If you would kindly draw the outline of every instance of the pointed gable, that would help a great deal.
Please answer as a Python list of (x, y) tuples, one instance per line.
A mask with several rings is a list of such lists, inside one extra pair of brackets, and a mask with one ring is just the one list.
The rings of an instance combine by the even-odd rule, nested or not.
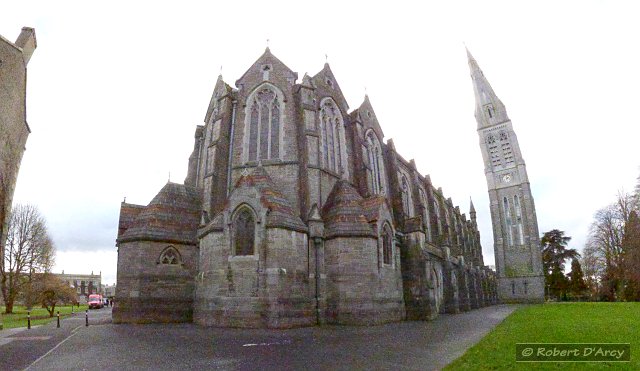
[(374, 130), (381, 144), (383, 143), (384, 135), (374, 110), (367, 94), (362, 104), (355, 110), (350, 114), (352, 121), (360, 122), (363, 126), (365, 132), (370, 128)]
[[(298, 74), (292, 70), (271, 53), (270, 49), (267, 47), (265, 51), (253, 64), (235, 83), (236, 87), (240, 90), (245, 90), (245, 88), (250, 88), (263, 81), (274, 81), (283, 80), (292, 86), (298, 78)], [(264, 76), (268, 76), (269, 78), (265, 80)]]
[(312, 77), (312, 81), (316, 87), (322, 88), (322, 92), (325, 92), (332, 96), (340, 106), (346, 116), (349, 107), (345, 98), (333, 73), (328, 63), (325, 63), (323, 69), (316, 74)]
[(224, 82), (222, 75), (219, 75), (211, 97), (209, 105), (206, 113), (204, 122), (208, 124), (211, 120), (214, 110), (217, 106), (219, 100), (228, 95), (231, 94), (232, 90), (230, 86)]
[(128, 227), (118, 239), (118, 242), (143, 241), (156, 241), (197, 245), (196, 234), (201, 214), (201, 197), (197, 189), (180, 184), (168, 182), (147, 206), (140, 210), (132, 210), (125, 204), (125, 214), (138, 213)]
[(322, 209), (322, 215), (325, 225), (325, 238), (328, 239), (338, 237), (377, 237), (369, 224), (362, 203), (363, 199), (353, 187), (346, 180), (340, 180), (335, 184)]
[(243, 176), (238, 180), (230, 198), (236, 193), (241, 192), (243, 188), (254, 188), (257, 192), (261, 205), (267, 209), (266, 227), (278, 227), (297, 231), (306, 232), (307, 228), (295, 211), (291, 203), (276, 185), (266, 172), (262, 166), (257, 166), (252, 173)]

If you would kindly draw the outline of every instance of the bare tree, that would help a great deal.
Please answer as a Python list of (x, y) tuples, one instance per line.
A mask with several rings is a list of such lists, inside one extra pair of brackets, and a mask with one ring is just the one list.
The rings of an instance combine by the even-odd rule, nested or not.
[(45, 221), (35, 206), (17, 204), (13, 208), (8, 225), (7, 236), (3, 257), (0, 268), (1, 278), (1, 288), (6, 308), (5, 313), (12, 313), (15, 299), (25, 287), (30, 284), (35, 273), (50, 271), (54, 261), (55, 249), (52, 241), (48, 233)]
[[(630, 214), (636, 206), (634, 196), (620, 191), (616, 202), (596, 212), (594, 221), (590, 228), (586, 249), (590, 249), (589, 255), (592, 260), (586, 263), (588, 267), (591, 263), (604, 263), (601, 268), (596, 270), (600, 272), (599, 281), (601, 285), (602, 293), (606, 299), (611, 301), (619, 299), (624, 279), (623, 252), (622, 243), (624, 236), (625, 226), (629, 219)], [(589, 272), (596, 269), (589, 267)]]

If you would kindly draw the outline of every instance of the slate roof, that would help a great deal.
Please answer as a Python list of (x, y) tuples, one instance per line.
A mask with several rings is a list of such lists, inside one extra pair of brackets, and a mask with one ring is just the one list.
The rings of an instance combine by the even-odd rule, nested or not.
[(365, 213), (365, 216), (368, 222), (376, 221), (380, 219), (380, 210), (381, 206), (385, 204), (387, 199), (380, 195), (376, 195), (371, 197), (363, 199), (361, 203)]
[(328, 197), (322, 209), (322, 217), (325, 224), (325, 238), (329, 239), (336, 237), (354, 237), (358, 236), (363, 237), (377, 237), (369, 224), (362, 203), (363, 199), (353, 187), (346, 180), (340, 180), (335, 185)]
[(123, 202), (122, 201), (121, 206), (119, 220), (118, 238), (129, 228), (132, 223), (137, 217), (141, 211), (146, 207), (142, 205), (130, 204)]
[(260, 201), (263, 206), (269, 210), (266, 219), (266, 227), (277, 227), (304, 232), (308, 231), (307, 227), (296, 212), (290, 201), (286, 197), (278, 188), (266, 172), (262, 166), (258, 166), (248, 175), (243, 176), (236, 182), (236, 189), (245, 188), (253, 188), (257, 189), (260, 195)]
[[(119, 238), (117, 242), (144, 241), (157, 241), (190, 244), (197, 244), (196, 235), (201, 215), (201, 197), (199, 192), (194, 188), (180, 184), (168, 182), (148, 205), (141, 210), (137, 211), (138, 215), (131, 221), (129, 226)], [(129, 217), (134, 213), (130, 210), (125, 210), (124, 214)], [(121, 207), (121, 216), (123, 213), (123, 207)]]

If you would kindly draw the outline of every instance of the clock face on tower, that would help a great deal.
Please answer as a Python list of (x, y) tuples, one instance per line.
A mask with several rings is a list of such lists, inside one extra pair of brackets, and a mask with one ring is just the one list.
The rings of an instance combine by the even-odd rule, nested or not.
[(502, 178), (503, 182), (507, 183), (511, 182), (512, 179), (511, 174), (506, 174), (502, 176)]

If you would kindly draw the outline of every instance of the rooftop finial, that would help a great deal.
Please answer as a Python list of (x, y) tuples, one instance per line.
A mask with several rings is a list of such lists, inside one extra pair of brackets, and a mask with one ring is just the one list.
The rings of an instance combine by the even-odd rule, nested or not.
[(168, 177), (168, 182), (170, 182), (170, 177), (171, 175), (169, 170)]
[(325, 53), (325, 63), (328, 63), (328, 55), (329, 54)]

